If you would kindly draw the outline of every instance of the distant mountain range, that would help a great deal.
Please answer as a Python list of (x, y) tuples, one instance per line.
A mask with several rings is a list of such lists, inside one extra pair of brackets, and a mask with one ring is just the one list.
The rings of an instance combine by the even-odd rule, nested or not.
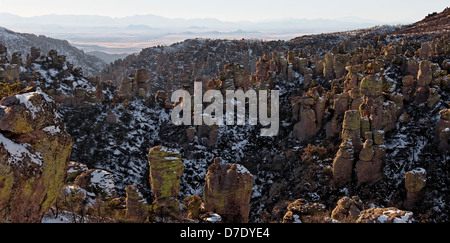
[(323, 33), (350, 30), (371, 27), (378, 25), (385, 24), (377, 21), (355, 17), (348, 17), (336, 19), (311, 19), (291, 18), (270, 20), (255, 22), (244, 21), (234, 22), (228, 22), (210, 18), (206, 19), (185, 19), (177, 18), (173, 19), (149, 14), (118, 18), (90, 15), (48, 15), (32, 17), (22, 17), (6, 13), (0, 13), (0, 25), (16, 31), (46, 35), (55, 38), (68, 40), (72, 44), (86, 51), (99, 51), (112, 54), (135, 53), (145, 48), (157, 45), (166, 45), (192, 38), (249, 39), (276, 40), (286, 40), (306, 34)]

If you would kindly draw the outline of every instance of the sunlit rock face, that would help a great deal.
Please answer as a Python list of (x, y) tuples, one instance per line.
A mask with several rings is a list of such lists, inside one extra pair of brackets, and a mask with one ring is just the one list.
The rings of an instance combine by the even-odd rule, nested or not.
[(8, 99), (12, 100), (7, 107), (1, 106), (0, 125), (1, 129), (0, 140), (0, 222), (35, 223), (40, 222), (43, 216), (53, 204), (64, 185), (66, 176), (66, 167), (68, 163), (73, 143), (71, 137), (67, 132), (56, 111), (55, 103), (45, 94), (37, 92), (16, 95)]

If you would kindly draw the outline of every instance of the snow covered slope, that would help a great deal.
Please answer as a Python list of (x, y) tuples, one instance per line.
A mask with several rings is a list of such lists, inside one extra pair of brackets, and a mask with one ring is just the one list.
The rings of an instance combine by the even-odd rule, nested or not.
[(42, 54), (46, 54), (51, 50), (56, 50), (61, 55), (67, 56), (67, 61), (71, 62), (76, 67), (82, 67), (85, 76), (96, 76), (100, 74), (101, 69), (105, 67), (107, 63), (96, 57), (85, 54), (84, 52), (70, 45), (68, 41), (55, 39), (40, 35), (17, 33), (2, 27), (0, 27), (0, 43), (8, 48), (9, 55), (15, 52), (18, 52), (22, 54), (22, 58), (24, 61), (31, 47), (36, 47), (40, 48)]

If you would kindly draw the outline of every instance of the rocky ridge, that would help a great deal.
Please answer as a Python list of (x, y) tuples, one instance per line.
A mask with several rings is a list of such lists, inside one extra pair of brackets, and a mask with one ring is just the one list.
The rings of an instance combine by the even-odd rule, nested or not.
[(51, 50), (55, 50), (62, 55), (66, 56), (68, 61), (74, 64), (75, 67), (81, 67), (86, 76), (98, 76), (100, 72), (107, 64), (106, 62), (96, 57), (85, 54), (84, 52), (70, 45), (68, 41), (55, 39), (40, 35), (38, 36), (33, 34), (19, 33), (0, 27), (0, 43), (9, 49), (9, 55), (16, 53), (20, 53), (23, 59), (25, 59), (31, 47), (38, 47), (43, 53), (47, 53)]
[[(65, 64), (51, 75), (46, 76), (39, 71), (41, 78), (28, 81), (28, 85), (39, 85), (56, 97), (61, 115), (74, 139), (72, 160), (86, 164), (88, 168), (105, 170), (114, 175), (117, 196), (132, 195), (132, 191), (140, 191), (145, 202), (158, 201), (159, 194), (152, 183), (147, 155), (148, 149), (159, 145), (179, 150), (184, 169), (174, 186), (179, 185), (179, 192), (169, 196), (180, 203), (184, 197), (200, 195), (207, 201), (204, 189), (213, 160), (218, 157), (227, 164), (238, 163), (246, 167), (253, 178), (249, 217), (249, 222), (305, 222), (313, 218), (328, 222), (345, 218), (327, 219), (326, 214), (338, 205), (338, 211), (359, 222), (448, 222), (448, 152), (448, 148), (449, 52), (448, 32), (440, 32), (413, 34), (401, 34), (406, 27), (378, 27), (371, 29), (298, 38), (288, 42), (233, 41), (219, 40), (191, 40), (168, 47), (154, 47), (118, 62), (105, 69), (101, 80), (78, 77), (75, 70), (68, 69), (66, 77), (76, 80), (71, 87), (63, 85), (59, 78)], [(206, 126), (178, 127), (171, 124), (170, 115), (173, 104), (167, 100), (172, 91), (182, 88), (192, 90), (194, 81), (201, 81), (209, 89), (223, 90), (236, 88), (276, 89), (280, 91), (280, 111), (281, 125), (279, 135), (270, 139), (259, 135), (260, 126)], [(54, 53), (49, 53), (48, 57), (24, 67), (19, 73), (31, 73), (35, 70), (52, 70), (51, 65), (66, 63), (55, 61)], [(190, 198), (191, 208), (201, 208), (201, 201)], [(139, 205), (137, 201), (134, 195), (129, 205)], [(7, 60), (4, 70), (16, 62)], [(310, 208), (321, 208), (309, 215)], [(11, 78), (5, 75), (4, 79), (11, 83)], [(256, 54), (248, 60), (249, 53)], [(211, 56), (221, 57), (214, 61)], [(212, 211), (221, 211), (213, 206)], [(359, 201), (351, 196), (358, 195)]]

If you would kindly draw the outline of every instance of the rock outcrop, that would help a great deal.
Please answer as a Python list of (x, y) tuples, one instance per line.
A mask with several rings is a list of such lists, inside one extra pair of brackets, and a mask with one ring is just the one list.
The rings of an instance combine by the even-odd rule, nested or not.
[(340, 148), (333, 163), (333, 180), (336, 186), (342, 186), (350, 182), (352, 178), (352, 174), (354, 166), (354, 148), (353, 144), (351, 140), (344, 140), (340, 146)]
[(390, 208), (373, 208), (366, 210), (362, 211), (359, 218), (358, 217), (357, 223), (410, 223), (414, 222), (413, 214), (412, 212), (404, 211), (392, 207)]
[(316, 216), (322, 214), (325, 210), (326, 209), (325, 205), (317, 203), (311, 203), (307, 201), (304, 199), (299, 199), (291, 203), (287, 208), (288, 212), (284, 215), (283, 219), (283, 223), (301, 223), (306, 221), (309, 220), (311, 221), (310, 217)]
[(309, 97), (305, 97), (300, 101), (301, 105), (299, 117), (300, 121), (294, 127), (294, 138), (298, 139), (301, 143), (302, 142), (306, 141), (315, 135), (317, 131), (316, 117), (316, 113), (313, 109), (315, 102), (313, 98)]
[(450, 151), (450, 145), (449, 141), (450, 137), (450, 109), (440, 110), (440, 119), (437, 123), (436, 126), (436, 134), (438, 139), (439, 145), (439, 149), (442, 151), (446, 152)]
[(225, 223), (247, 223), (249, 219), (250, 207), (250, 202), (254, 181), (253, 176), (244, 166), (237, 164), (228, 164), (222, 163), (220, 159), (216, 159), (210, 167), (206, 177), (206, 183), (204, 187), (204, 202), (206, 211), (214, 212), (220, 215)]
[(121, 83), (117, 91), (118, 96), (116, 98), (120, 102), (126, 99), (129, 100), (135, 97), (143, 98), (148, 100), (149, 96), (150, 89), (147, 83), (148, 81), (148, 69), (137, 69), (134, 75), (131, 74), (127, 76), (122, 78)]
[(405, 205), (408, 209), (413, 209), (415, 205), (416, 202), (421, 199), (423, 193), (423, 189), (424, 189), (427, 183), (427, 173), (425, 169), (421, 168), (418, 168), (411, 171), (408, 171), (405, 175), (405, 187), (407, 190), (407, 196), (406, 200)]
[(143, 223), (147, 220), (148, 214), (148, 205), (136, 186), (132, 185), (126, 187), (126, 216), (131, 222), (136, 223)]
[(68, 166), (67, 171), (67, 173), (66, 184), (70, 184), (74, 182), (76, 178), (84, 172), (88, 170), (88, 168), (86, 165), (79, 163), (71, 161)]
[(363, 102), (360, 107), (361, 117), (370, 119), (371, 131), (378, 130), (383, 130), (383, 107), (384, 99), (382, 95), (383, 93), (383, 84), (379, 77), (375, 75), (367, 75), (361, 82), (360, 90), (363, 97)]
[[(373, 184), (379, 181), (383, 178), (383, 170), (384, 160), (386, 156), (386, 149), (383, 144), (384, 138), (384, 131), (376, 131), (375, 133), (369, 132), (366, 133), (366, 141), (359, 155), (359, 160), (356, 164), (357, 178), (359, 184)], [(374, 144), (374, 140), (376, 141)]]
[(102, 170), (96, 169), (92, 169), (86, 171), (81, 174), (75, 179), (74, 184), (82, 188), (88, 192), (93, 194), (99, 197), (103, 200), (109, 200), (114, 198), (116, 193), (115, 188), (115, 184), (113, 175), (109, 172)]
[(345, 112), (344, 120), (343, 123), (342, 138), (344, 141), (349, 140), (351, 140), (353, 144), (356, 153), (357, 153), (361, 150), (362, 146), (361, 139), (361, 119), (360, 112), (356, 110), (350, 110)]
[(155, 197), (154, 210), (163, 215), (166, 214), (173, 218), (178, 218), (179, 212), (179, 202), (177, 199), (180, 189), (180, 182), (184, 169), (180, 152), (174, 149), (162, 146), (158, 146), (150, 149), (148, 156), (148, 159), (150, 167), (150, 183), (153, 195)]
[(336, 208), (332, 211), (331, 218), (340, 222), (354, 222), (358, 219), (361, 212), (364, 208), (362, 202), (360, 198), (356, 196), (352, 197), (353, 198), (347, 197), (341, 198), (338, 202), (338, 204)]
[(250, 79), (249, 73), (247, 69), (242, 65), (235, 63), (231, 63), (226, 65), (225, 64), (224, 71), (219, 74), (219, 78), (223, 85), (222, 88), (225, 90), (234, 90), (237, 88), (241, 88), (245, 90), (248, 88)]
[(429, 90), (433, 77), (432, 78), (431, 62), (429, 61), (424, 60), (419, 63), (419, 69), (417, 79), (417, 90), (416, 101), (417, 103), (421, 103), (426, 102), (429, 96)]
[(55, 103), (45, 94), (38, 92), (18, 94), (9, 98), (8, 107), (0, 106), (0, 222), (35, 223), (39, 222), (56, 200), (65, 183), (66, 173), (65, 169), (68, 163), (73, 143), (57, 113)]

